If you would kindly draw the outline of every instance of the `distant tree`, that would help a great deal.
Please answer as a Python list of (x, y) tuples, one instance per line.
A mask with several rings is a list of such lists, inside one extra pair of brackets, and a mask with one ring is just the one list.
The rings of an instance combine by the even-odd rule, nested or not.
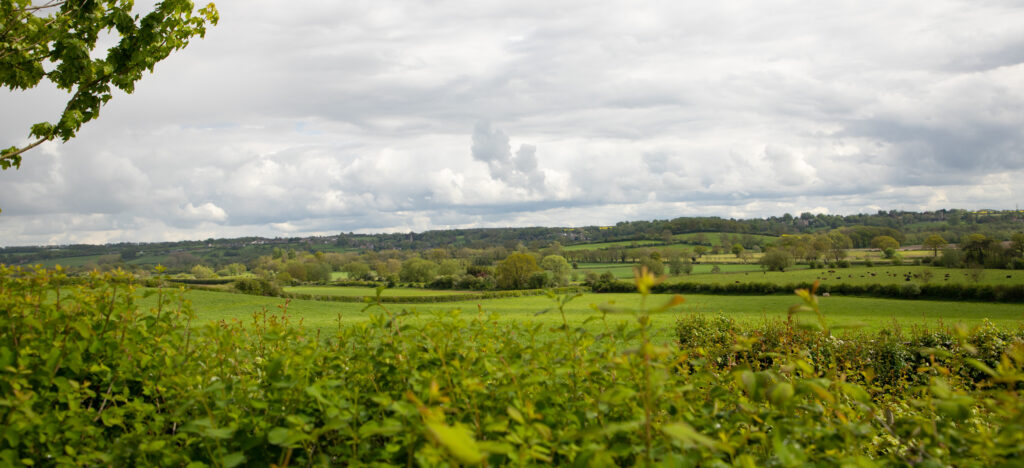
[(402, 267), (400, 273), (401, 280), (407, 282), (412, 282), (427, 283), (434, 279), (437, 275), (438, 265), (430, 260), (415, 257), (409, 259), (402, 263)]
[(342, 266), (342, 271), (346, 272), (349, 279), (362, 280), (371, 279), (371, 268), (365, 262), (353, 261)]
[(499, 262), (495, 270), (498, 287), (505, 289), (523, 289), (527, 287), (530, 275), (541, 270), (537, 263), (535, 258), (531, 255), (517, 252), (511, 254), (503, 260)]
[(877, 236), (872, 239), (870, 245), (873, 248), (878, 249), (884, 251), (887, 249), (891, 249), (895, 250), (900, 246), (899, 242), (895, 238), (885, 235)]
[(307, 281), (307, 273), (306, 268), (304, 264), (298, 261), (293, 260), (288, 262), (285, 266), (284, 270), (294, 281), (303, 282)]
[(199, 259), (193, 255), (187, 252), (172, 252), (167, 259), (167, 266), (170, 270), (181, 271), (187, 271), (193, 266), (200, 263)]
[(953, 268), (962, 266), (964, 261), (964, 252), (958, 249), (950, 248), (943, 248), (940, 256), (933, 261), (933, 264), (946, 267)]
[(793, 256), (787, 251), (780, 248), (771, 248), (759, 259), (763, 269), (770, 271), (783, 271), (793, 265)]
[(939, 250), (945, 247), (949, 244), (944, 238), (937, 234), (930, 234), (924, 241), (922, 245), (925, 248), (933, 250), (933, 257), (937, 257)]
[(848, 254), (847, 250), (852, 248), (852, 241), (849, 236), (838, 231), (833, 231), (828, 234), (829, 246), (829, 255), (837, 262), (845, 258)]
[(709, 250), (706, 246), (700, 245), (696, 245), (693, 250), (696, 257), (699, 258), (709, 251)]
[(461, 274), (464, 270), (461, 264), (458, 260), (449, 258), (442, 260), (439, 264), (438, 275), (443, 276), (452, 276)]
[(306, 275), (307, 281), (321, 283), (326, 283), (331, 281), (331, 269), (328, 263), (312, 261), (304, 263), (306, 270)]
[(443, 260), (449, 258), (448, 252), (444, 249), (437, 248), (427, 251), (423, 257), (436, 263), (439, 263)]
[(540, 266), (551, 273), (553, 281), (558, 285), (563, 286), (568, 283), (568, 275), (572, 268), (566, 259), (560, 255), (547, 255), (541, 261)]
[(737, 243), (732, 246), (731, 251), (737, 258), (740, 258), (745, 250), (746, 250), (741, 243)]
[(970, 264), (982, 265), (985, 263), (986, 251), (996, 240), (986, 237), (984, 234), (976, 233), (968, 236), (968, 239), (962, 241), (959, 248), (964, 252), (965, 260)]
[(1024, 233), (1019, 232), (1015, 233), (1011, 236), (1011, 242), (1010, 247), (1014, 255), (1019, 257), (1024, 255)]
[(647, 267), (648, 271), (657, 276), (660, 276), (664, 274), (665, 266), (663, 262), (659, 258), (657, 259), (649, 256), (641, 259), (640, 265)]
[(212, 278), (216, 276), (216, 275), (213, 269), (206, 266), (199, 264), (201, 265), (196, 265), (190, 270), (193, 276), (198, 279), (203, 279)]
[(554, 281), (548, 272), (542, 271), (536, 271), (529, 276), (527, 280), (527, 287), (531, 289), (537, 289), (546, 288), (552, 286)]
[(241, 263), (231, 263), (223, 267), (228, 276), (237, 276), (246, 273), (247, 269), (246, 265)]
[[(670, 276), (678, 276), (682, 274), (688, 274), (692, 269), (692, 263), (688, 257), (684, 260), (683, 256), (675, 255), (670, 258), (668, 263)], [(688, 266), (689, 270), (686, 270)]]

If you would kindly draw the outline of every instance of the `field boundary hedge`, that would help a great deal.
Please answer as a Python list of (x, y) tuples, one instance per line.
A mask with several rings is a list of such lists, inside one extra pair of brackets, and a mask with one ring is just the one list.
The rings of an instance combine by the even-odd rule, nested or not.
[[(385, 303), (436, 303), (465, 301), (543, 295), (552, 290), (556, 294), (565, 294), (579, 292), (584, 292), (585, 288), (572, 287), (565, 288), (521, 290), (512, 290), (492, 291), (476, 293), (450, 294), (444, 294), (424, 296), (387, 296), (387, 289), (380, 298), (380, 302)], [(351, 296), (320, 295), (316, 294), (286, 292), (279, 296), (284, 298), (337, 302), (356, 302), (360, 303), (376, 301), (376, 297), (371, 295)]]
[[(905, 299), (929, 299), (955, 301), (1017, 302), (1024, 302), (1024, 285), (975, 285), (953, 284), (873, 284), (863, 285), (840, 283), (838, 284), (820, 284), (817, 290), (821, 293), (869, 297)], [(810, 289), (813, 283), (792, 283), (786, 284), (753, 282), (749, 283), (700, 283), (683, 282), (679, 283), (663, 283), (652, 287), (652, 293), (685, 293), (723, 295), (757, 295), (790, 294), (797, 289)], [(622, 281), (596, 283), (591, 290), (601, 293), (627, 293), (635, 290), (635, 286), (632, 282)]]
[[(556, 294), (568, 294), (585, 292), (590, 288), (582, 287), (564, 287), (551, 289), (511, 290), (491, 291), (475, 293), (427, 295), (425, 296), (388, 296), (386, 288), (380, 298), (380, 303), (438, 303), (519, 297), (543, 295), (550, 291)], [(364, 295), (342, 296), (304, 293), (284, 292), (277, 294), (259, 294), (201, 284), (186, 284), (187, 289), (217, 292), (225, 292), (287, 298), (288, 299), (313, 300), (318, 301), (356, 303), (376, 302), (376, 297), (372, 295)]]

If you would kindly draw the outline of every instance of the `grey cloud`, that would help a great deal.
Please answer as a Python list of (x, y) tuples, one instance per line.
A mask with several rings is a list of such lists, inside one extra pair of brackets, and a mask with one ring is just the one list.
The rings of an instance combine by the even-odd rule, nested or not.
[(472, 137), (471, 152), (473, 159), (487, 164), (492, 178), (503, 181), (512, 186), (527, 188), (531, 191), (544, 191), (545, 176), (538, 166), (535, 146), (527, 144), (522, 144), (513, 157), (508, 136), (499, 129), (492, 129), (489, 123), (479, 122), (475, 125)]
[[(440, 226), (591, 223), (685, 215), (759, 216), (816, 209), (847, 213), (891, 207), (1010, 207), (1022, 196), (1024, 97), (1021, 93), (1024, 8), (1017, 1), (870, 1), (835, 4), (814, 1), (678, 4), (651, 1), (486, 3), (381, 1), (370, 3), (311, 1), (298, 8), (269, 0), (220, 3), (222, 22), (202, 39), (158, 65), (131, 96), (116, 95), (100, 120), (86, 124), (77, 140), (28, 155), (22, 170), (0, 172), (0, 244), (61, 240), (152, 240), (227, 235), (418, 229)], [(41, 95), (0, 93), (0, 138), (6, 146), (23, 140), (29, 125), (58, 113), (61, 94), (46, 89)], [(477, 125), (467, 152), (467, 127), (489, 118), (503, 128)], [(971, 190), (972, 184), (986, 184), (988, 191)]]

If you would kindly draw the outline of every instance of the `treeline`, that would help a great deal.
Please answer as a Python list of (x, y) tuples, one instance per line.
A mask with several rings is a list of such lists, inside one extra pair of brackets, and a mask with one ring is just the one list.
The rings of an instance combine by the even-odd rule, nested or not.
[[(1024, 227), (1024, 213), (1017, 211), (991, 211), (975, 212), (954, 209), (924, 212), (880, 211), (874, 214), (836, 215), (806, 213), (740, 220), (715, 217), (684, 217), (667, 220), (623, 221), (613, 226), (496, 228), (436, 230), (417, 233), (369, 234), (341, 233), (333, 236), (278, 238), (271, 239), (254, 237), (159, 243), (125, 243), (102, 245), (75, 245), (0, 248), (0, 263), (17, 265), (66, 258), (89, 256), (118, 256), (107, 261), (146, 265), (175, 263), (175, 267), (189, 263), (189, 256), (195, 256), (202, 263), (215, 269), (230, 263), (250, 263), (260, 256), (267, 255), (275, 248), (330, 252), (404, 250), (422, 251), (437, 248), (459, 248), (482, 249), (500, 247), (514, 251), (521, 245), (535, 251), (556, 241), (563, 245), (634, 240), (666, 241), (673, 235), (691, 233), (719, 233), (779, 236), (789, 234), (804, 234), (841, 229), (854, 240), (854, 248), (867, 247), (864, 243), (877, 235), (872, 233), (898, 231), (901, 243), (918, 244), (934, 233), (956, 244), (971, 234), (980, 233), (992, 238), (1004, 240)], [(749, 250), (755, 245), (747, 239), (738, 241)]]

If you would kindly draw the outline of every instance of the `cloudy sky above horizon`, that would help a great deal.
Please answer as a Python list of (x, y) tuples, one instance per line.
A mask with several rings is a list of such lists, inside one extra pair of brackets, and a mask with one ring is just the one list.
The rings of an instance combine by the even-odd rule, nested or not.
[[(205, 36), (156, 66), (131, 95), (117, 95), (70, 143), (48, 143), (27, 154), (20, 170), (0, 172), (0, 245), (21, 245), (175, 240), (252, 235), (277, 236), (535, 225), (574, 226), (687, 216), (759, 217), (803, 212), (848, 214), (894, 209), (1013, 208), (1024, 200), (1024, 6), (1018, 0), (753, 1), (699, 2), (625, 1), (310, 1), (226, 0), (217, 3), (222, 21)], [(66, 96), (43, 86), (28, 92), (0, 91), (0, 147), (25, 143), (30, 124), (56, 117)]]

